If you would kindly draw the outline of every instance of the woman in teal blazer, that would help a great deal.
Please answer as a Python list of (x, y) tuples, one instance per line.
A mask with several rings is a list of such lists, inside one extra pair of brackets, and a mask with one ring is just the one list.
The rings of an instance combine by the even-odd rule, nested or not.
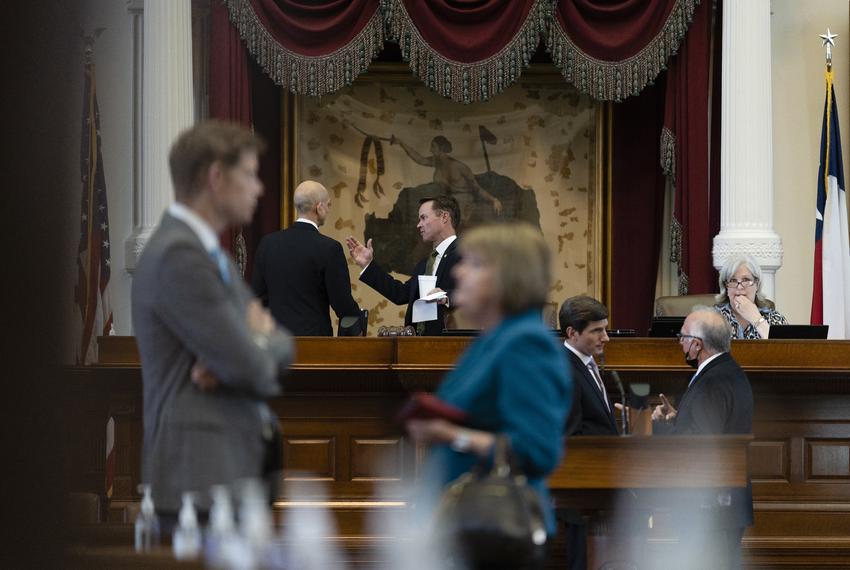
[(526, 224), (501, 224), (474, 228), (460, 240), (461, 261), (455, 266), (456, 287), (452, 302), (466, 317), (482, 329), (482, 334), (466, 351), (438, 389), (437, 396), (442, 400), (465, 411), (468, 419), (462, 427), (441, 419), (407, 421), (407, 430), (416, 441), (433, 444), (425, 473), (439, 472), (443, 484), (453, 481), (491, 453), (496, 434), (506, 434), (510, 439), (514, 455), (532, 487), (542, 496), (549, 535), (554, 534), (556, 523), (545, 483), (547, 477), (560, 463), (563, 453), (563, 432), (571, 405), (572, 383), (566, 362), (553, 334), (542, 323), (541, 309), (547, 298), (551, 277), (549, 251), (539, 231)]

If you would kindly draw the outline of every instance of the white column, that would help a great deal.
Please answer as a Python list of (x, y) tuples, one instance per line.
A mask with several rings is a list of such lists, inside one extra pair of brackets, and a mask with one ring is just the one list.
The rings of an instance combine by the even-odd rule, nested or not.
[(141, 91), (142, 101), (141, 124), (142, 139), (141, 167), (142, 177), (135, 228), (127, 243), (127, 270), (132, 272), (146, 242), (156, 227), (163, 212), (174, 199), (168, 164), (168, 152), (177, 135), (194, 123), (192, 48), (192, 23), (191, 0), (144, 0), (142, 83)]
[(760, 264), (763, 272), (762, 291), (769, 298), (775, 298), (775, 272), (782, 264), (782, 243), (773, 225), (771, 64), (770, 0), (727, 0), (723, 6), (721, 174), (721, 232), (714, 238), (713, 261), (717, 269), (730, 257), (746, 253), (752, 255)]

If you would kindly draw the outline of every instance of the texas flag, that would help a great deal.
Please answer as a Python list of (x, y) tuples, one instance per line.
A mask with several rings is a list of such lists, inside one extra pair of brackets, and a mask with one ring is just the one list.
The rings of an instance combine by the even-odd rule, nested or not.
[(850, 339), (850, 239), (848, 235), (848, 216), (837, 107), (834, 94), (832, 70), (826, 71), (826, 96), (822, 131), (817, 201), (812, 307), (811, 314), (811, 324), (829, 324), (829, 339)]

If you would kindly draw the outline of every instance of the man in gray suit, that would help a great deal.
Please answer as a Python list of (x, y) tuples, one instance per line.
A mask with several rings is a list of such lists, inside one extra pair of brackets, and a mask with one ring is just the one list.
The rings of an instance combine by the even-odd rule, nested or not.
[(204, 121), (181, 134), (170, 151), (169, 162), (176, 198), (145, 247), (133, 278), (132, 311), (142, 366), (144, 397), (144, 428), (142, 481), (151, 485), (157, 510), (166, 516), (177, 514), (183, 491), (196, 491), (200, 511), (208, 510), (210, 485), (231, 483), (242, 478), (272, 477), (270, 466), (280, 467), (278, 422), (264, 401), (279, 394), (278, 372), (293, 359), (292, 339), (251, 294), (230, 258), (220, 248), (217, 236), (230, 225), (249, 223), (263, 189), (256, 172), (263, 143), (245, 128), (217, 121)]

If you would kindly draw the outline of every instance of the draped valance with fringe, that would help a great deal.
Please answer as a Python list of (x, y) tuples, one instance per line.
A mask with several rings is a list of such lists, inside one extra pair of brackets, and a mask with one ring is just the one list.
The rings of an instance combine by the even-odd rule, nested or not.
[(222, 0), (227, 7), (232, 21), (256, 61), (276, 83), (297, 94), (317, 96), (333, 92), (351, 83), (356, 77), (367, 69), (371, 61), (383, 49), (384, 35), (384, 24), (378, 0), (317, 0), (310, 2), (295, 0)]
[(545, 8), (549, 2), (542, 0), (488, 0), (473, 2), (398, 0), (390, 3), (387, 17), (392, 38), (399, 43), (403, 58), (409, 63), (413, 73), (429, 87), (441, 95), (463, 103), (486, 100), (505, 89), (518, 79), (523, 68), (527, 66), (538, 45), (544, 25)]
[(317, 96), (331, 93), (352, 82), (381, 51), (385, 37), (398, 43), (414, 74), (440, 95), (465, 103), (488, 100), (518, 79), (542, 40), (567, 81), (596, 99), (617, 101), (638, 93), (658, 76), (681, 43), (700, 0), (539, 0), (311, 0), (221, 0), (227, 6), (231, 19), (254, 58), (275, 83), (297, 94)]
[(666, 68), (669, 58), (676, 53), (687, 31), (699, 0), (629, 0), (613, 3), (608, 0), (558, 0), (547, 36), (547, 48), (554, 62), (562, 71), (565, 78), (579, 89), (597, 99), (618, 101), (637, 94)]

